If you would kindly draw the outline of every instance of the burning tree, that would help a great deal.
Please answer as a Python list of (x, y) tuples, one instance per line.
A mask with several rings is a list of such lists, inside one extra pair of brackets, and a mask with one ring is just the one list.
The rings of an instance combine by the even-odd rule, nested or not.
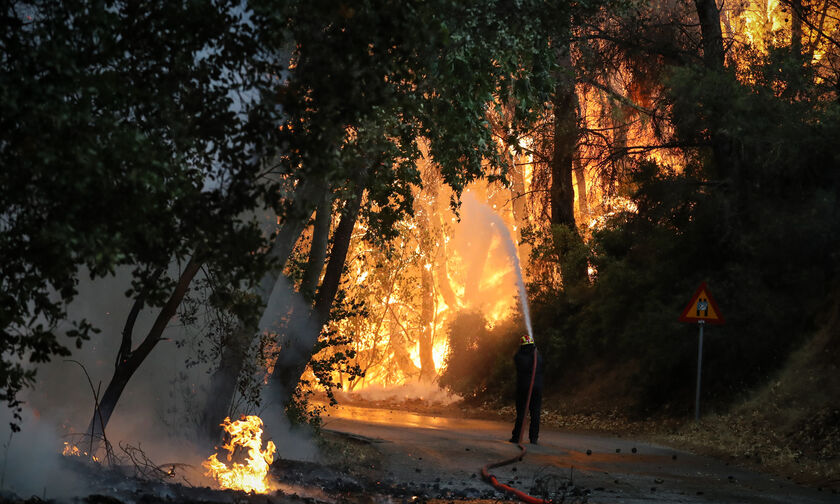
[[(274, 245), (278, 264), (283, 266), (316, 207), (326, 200), (340, 215), (328, 241), (332, 244), (326, 264), (323, 244), (329, 232), (324, 221), (312, 228), (306, 271), (294, 288), (312, 298), (295, 318), (309, 321), (304, 324), (283, 327), (271, 378), (280, 404), (288, 404), (330, 314), (357, 221), (365, 228), (365, 241), (378, 246), (396, 236), (396, 222), (413, 211), (414, 188), (423, 182), (415, 165), (421, 154), (420, 143), (428, 146), (429, 157), (440, 169), (441, 182), (453, 188), (454, 201), (469, 182), (487, 173), (485, 162), (499, 158), (486, 123), (486, 107), (502, 94), (515, 106), (517, 122), (527, 115), (548, 81), (549, 62), (545, 60), (546, 39), (540, 18), (529, 14), (538, 4), (523, 3), (519, 12), (500, 5), (443, 4), (412, 6), (384, 4), (375, 9), (356, 10), (352, 8), (314, 10), (290, 5), (285, 25), (275, 27), (275, 33), (291, 33), (296, 47), (282, 95), (287, 119), (282, 131), (286, 149), (276, 165), (276, 174), (295, 189), (282, 203), (296, 212), (285, 214)], [(230, 405), (229, 395), (221, 395), (205, 416), (208, 421)], [(420, 368), (430, 369), (430, 333), (425, 333)], [(240, 365), (222, 363), (227, 383), (235, 382)], [(263, 301), (281, 270), (277, 269), (264, 282)], [(428, 303), (420, 317), (425, 320), (435, 317)], [(501, 30), (512, 35), (504, 40), (493, 35)], [(379, 25), (382, 19), (390, 20), (386, 31)], [(241, 354), (229, 356), (232, 362), (241, 362)], [(467, 89), (462, 85), (468, 75), (471, 84)], [(247, 342), (253, 330), (243, 330)], [(320, 286), (313, 284), (323, 270)], [(516, 84), (528, 79), (531, 87)], [(432, 286), (426, 277), (425, 292)]]
[[(412, 187), (421, 182), (415, 165), (423, 138), (445, 181), (458, 195), (468, 182), (485, 174), (484, 160), (495, 158), (485, 117), (486, 106), (500, 93), (514, 99), (518, 118), (526, 117), (548, 78), (540, 18), (532, 13), (540, 4), (525, 2), (517, 13), (497, 4), (384, 5), (367, 10), (289, 5), (279, 12), (261, 3), (184, 7), (185, 12), (159, 3), (140, 15), (128, 3), (92, 8), (82, 1), (74, 4), (13, 2), (7, 6), (5, 52), (22, 57), (3, 59), (4, 88), (17, 94), (4, 102), (4, 130), (17, 133), (3, 144), (5, 197), (2, 215), (9, 217), (3, 239), (4, 269), (4, 367), (4, 398), (14, 403), (16, 391), (35, 375), (7, 356), (10, 352), (39, 361), (68, 351), (54, 338), (66, 304), (73, 298), (77, 267), (86, 266), (94, 276), (108, 275), (120, 265), (134, 267), (133, 308), (127, 315), (114, 375), (90, 424), (94, 435), (103, 430), (127, 382), (155, 347), (195, 278), (207, 278), (215, 285), (211, 301), (242, 318), (241, 328), (223, 344), (217, 398), (205, 417), (215, 424), (227, 407), (241, 367), (242, 351), (251, 345), (255, 331), (255, 307), (264, 304), (313, 212), (320, 207), (317, 246), (311, 248), (306, 285), (298, 285), (311, 303), (295, 317), (309, 321), (300, 332), (285, 331), (273, 377), (287, 403), (331, 311), (355, 224), (360, 220), (368, 223), (368, 240), (375, 245), (394, 236), (393, 224), (412, 210)], [(137, 313), (160, 306), (156, 323), (136, 347), (132, 335)], [(278, 216), (278, 225), (261, 237), (257, 218), (242, 218), (267, 203)], [(83, 321), (70, 333), (80, 344), (94, 328)], [(341, 216), (328, 241), (325, 223), (329, 214)], [(49, 89), (46, 96), (27, 95), (26, 89)], [(58, 303), (48, 300), (51, 287), (62, 296)], [(272, 261), (274, 269), (253, 286)], [(67, 142), (62, 135), (72, 129), (77, 136)], [(23, 169), (31, 161), (41, 172)]]
[[(480, 308), (491, 325), (507, 317), (512, 299), (497, 294), (512, 270), (491, 254), (499, 245), (492, 232), (461, 233), (457, 208), (465, 191), (497, 210), (518, 239), (521, 258), (535, 252), (528, 268), (532, 294), (547, 307), (542, 323), (554, 348), (607, 344), (615, 337), (606, 324), (651, 326), (674, 289), (638, 271), (658, 271), (667, 278), (697, 262), (696, 272), (736, 271), (745, 286), (763, 276), (734, 267), (731, 256), (787, 271), (789, 261), (756, 253), (756, 242), (771, 250), (776, 199), (832, 237), (832, 199), (818, 189), (833, 186), (834, 157), (825, 149), (835, 130), (838, 81), (837, 2), (752, 2), (719, 6), (712, 1), (621, 4), (519, 2), (378, 2), (368, 6), (252, 3), (175, 6), (159, 2), (141, 12), (127, 1), (104, 7), (83, 2), (12, 2), (3, 7), (2, 108), (2, 204), (2, 399), (16, 405), (16, 392), (35, 378), (21, 360), (41, 361), (69, 352), (56, 337), (83, 268), (94, 277), (109, 276), (118, 267), (133, 268), (133, 283), (114, 374), (90, 423), (93, 435), (101, 434), (126, 384), (159, 342), (190, 288), (203, 281), (213, 306), (237, 321), (217, 341), (210, 397), (201, 418), (208, 437), (228, 414), (256, 340), (268, 333), (275, 350), (270, 377), (279, 404), (289, 405), (304, 370), (328, 339), (344, 341), (367, 374), (365, 384), (433, 379), (445, 364), (445, 326), (459, 311)], [(156, 309), (156, 320), (139, 345), (132, 339), (138, 312)], [(68, 333), (80, 345), (95, 329), (81, 319)], [(714, 236), (717, 256), (698, 258), (703, 233)], [(267, 309), (273, 294), (291, 291), (282, 310)], [(347, 348), (331, 348), (330, 364), (346, 364)], [(824, 266), (828, 258), (797, 251), (795, 257)], [(351, 388), (350, 372), (335, 380)], [(650, 292), (651, 305), (633, 296)]]

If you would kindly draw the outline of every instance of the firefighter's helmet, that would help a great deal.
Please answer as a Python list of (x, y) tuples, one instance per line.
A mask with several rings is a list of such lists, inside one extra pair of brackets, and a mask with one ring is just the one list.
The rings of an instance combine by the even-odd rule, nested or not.
[(534, 341), (531, 335), (527, 334), (524, 334), (520, 339), (520, 345), (523, 345), (534, 344)]

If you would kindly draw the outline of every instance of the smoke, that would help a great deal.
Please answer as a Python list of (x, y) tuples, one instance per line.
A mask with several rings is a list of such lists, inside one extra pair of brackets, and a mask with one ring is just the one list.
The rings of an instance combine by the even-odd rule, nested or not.
[(43, 499), (87, 495), (89, 491), (88, 485), (63, 463), (60, 453), (63, 447), (63, 439), (57, 434), (58, 430), (53, 422), (40, 416), (29, 408), (25, 408), (22, 413), (24, 429), (12, 435), (9, 423), (12, 419), (12, 411), (3, 406), (0, 415), (0, 441), (0, 479), (2, 483), (0, 491), (11, 492), (25, 498), (33, 496)]
[[(62, 468), (68, 466), (60, 455), (66, 441), (72, 444), (83, 440), (94, 410), (94, 394), (101, 396), (111, 379), (125, 321), (132, 303), (123, 295), (130, 286), (130, 270), (120, 269), (111, 277), (89, 280), (84, 272), (80, 272), (77, 298), (68, 307), (68, 318), (72, 320), (87, 319), (101, 331), (76, 350), (70, 340), (63, 341), (72, 351), (72, 355), (38, 366), (34, 387), (23, 391), (20, 397), (24, 402), (23, 420), (18, 423), (22, 431), (13, 435), (7, 451), (0, 456), (8, 456), (4, 487), (24, 497), (31, 494), (42, 496), (45, 486), (48, 497), (64, 498), (82, 494), (89, 490), (83, 483), (83, 478)], [(186, 366), (186, 362), (194, 359), (190, 346), (182, 343), (189, 338), (177, 317), (163, 333), (164, 340), (159, 343), (129, 382), (106, 429), (106, 435), (118, 457), (125, 457), (119, 446), (138, 446), (155, 463), (175, 462), (196, 465), (212, 451), (212, 447), (201, 447), (194, 444), (190, 407), (202, 401), (202, 387), (208, 382), (207, 365)], [(139, 315), (134, 330), (134, 347), (139, 344), (153, 324), (158, 311), (144, 308)], [(2, 443), (8, 440), (11, 412), (3, 408)]]
[[(65, 441), (78, 441), (83, 437), (94, 411), (94, 394), (101, 396), (111, 379), (124, 325), (132, 302), (123, 295), (130, 286), (130, 271), (124, 268), (111, 277), (88, 280), (82, 272), (77, 299), (68, 307), (68, 318), (77, 320), (85, 317), (102, 331), (78, 349), (72, 347), (72, 340), (65, 341), (74, 353), (66, 360), (60, 358), (39, 366), (34, 387), (20, 394), (25, 406), (19, 432), (8, 443), (12, 413), (3, 407), (0, 435), (0, 461), (7, 459), (3, 488), (24, 497), (31, 495), (43, 496), (45, 486), (47, 497), (66, 498), (90, 493), (80, 476), (62, 468), (67, 465), (60, 455)], [(199, 464), (215, 451), (197, 434), (201, 409), (209, 392), (210, 374), (216, 364), (206, 332), (202, 328), (188, 330), (177, 316), (170, 323), (159, 342), (128, 383), (106, 428), (106, 435), (117, 456), (126, 460), (120, 446), (139, 447), (155, 464), (178, 463), (198, 468), (188, 476), (191, 483), (206, 484)], [(278, 444), (278, 457), (311, 460), (315, 457), (315, 445), (307, 435), (290, 428), (283, 412), (272, 410), (268, 404), (264, 419), (267, 434)], [(133, 346), (138, 346), (154, 322), (158, 310), (145, 308), (139, 315), (134, 329)], [(269, 317), (287, 311), (293, 300), (287, 289), (287, 296), (273, 296), (264, 320), (265, 328), (270, 328)], [(197, 325), (201, 327), (207, 314), (199, 312)]]
[[(123, 295), (130, 285), (130, 271), (124, 268), (111, 277), (87, 281), (82, 273), (77, 299), (68, 307), (69, 319), (87, 319), (102, 331), (78, 349), (73, 349), (72, 359), (85, 366), (90, 382), (79, 365), (60, 359), (39, 367), (35, 388), (27, 391), (21, 398), (26, 402), (22, 430), (8, 442), (10, 413), (4, 409), (4, 429), (0, 433), (0, 443), (7, 444), (0, 455), (7, 461), (2, 487), (23, 496), (34, 495), (60, 497), (82, 495), (89, 490), (78, 477), (63, 469), (60, 453), (67, 434), (84, 433), (93, 413), (95, 392), (101, 396), (111, 379), (124, 325), (132, 302)], [(197, 466), (213, 452), (213, 447), (199, 442), (196, 435), (201, 407), (209, 391), (210, 373), (216, 364), (205, 333), (194, 329), (190, 333), (178, 318), (171, 321), (160, 342), (128, 383), (105, 432), (114, 448), (127, 444), (139, 446), (154, 463), (181, 463)], [(508, 276), (511, 263), (516, 273), (526, 324), (530, 327), (525, 294), (515, 247), (501, 218), (467, 192), (464, 198), (464, 219), (453, 245), (466, 266), (478, 255), (483, 255), (481, 266), (474, 268), (476, 275), (470, 303), (498, 303), (502, 299), (497, 288), (482, 290), (482, 271)], [(274, 391), (261, 387), (261, 411), (240, 411), (236, 413), (257, 413), (263, 418), (267, 437), (278, 446), (278, 458), (316, 460), (318, 449), (309, 434), (289, 424)], [(282, 276), (276, 284), (261, 322), (261, 330), (276, 331), (282, 326), (288, 335), (311, 335), (309, 306)], [(365, 391), (368, 397), (420, 397), (428, 401), (448, 403), (452, 398), (432, 384), (415, 384), (396, 389), (379, 388)], [(146, 308), (139, 314), (134, 330), (134, 347), (138, 345), (154, 322), (158, 310)], [(281, 353), (292, 359), (307, 357), (293, 352), (305, 346), (285, 345)], [(506, 250), (505, 254), (490, 253), (494, 247)], [(199, 313), (199, 324), (209, 314)]]
[(403, 401), (416, 399), (431, 403), (446, 405), (451, 404), (460, 398), (440, 388), (435, 383), (427, 382), (409, 382), (400, 385), (388, 386), (373, 384), (353, 393), (337, 393), (340, 403), (342, 398), (353, 399), (359, 399), (367, 401)]
[[(35, 388), (26, 395), (28, 405), (70, 432), (85, 432), (93, 414), (95, 391), (100, 397), (112, 378), (126, 318), (133, 302), (123, 295), (130, 285), (129, 270), (121, 270), (113, 277), (80, 281), (78, 298), (68, 307), (69, 319), (86, 318), (102, 331), (68, 357), (82, 365), (84, 370), (77, 364), (59, 358), (39, 369)], [(197, 420), (191, 407), (203, 401), (202, 388), (207, 386), (211, 362), (203, 362), (194, 355), (196, 341), (206, 336), (202, 332), (187, 332), (182, 321), (176, 316), (170, 323), (159, 342), (131, 379), (120, 398), (106, 431), (113, 444), (120, 440), (153, 440), (170, 437), (184, 437)], [(158, 313), (157, 309), (144, 308), (139, 314), (133, 332), (133, 347), (137, 347), (151, 328)], [(203, 350), (208, 351), (209, 344), (203, 344)]]
[(310, 462), (314, 462), (318, 460), (319, 451), (314, 438), (310, 430), (291, 425), (285, 413), (277, 403), (271, 403), (257, 413), (264, 420), (264, 444), (271, 440), (277, 448), (276, 458), (288, 460), (294, 460)]
[[(303, 349), (312, 347), (315, 342), (305, 341), (313, 334), (317, 337), (319, 332), (309, 317), (310, 308), (301, 295), (292, 288), (285, 276), (280, 275), (276, 281), (260, 322), (260, 328), (263, 333), (283, 333), (285, 337), (281, 342), (279, 357), (287, 361), (309, 360), (309, 356)], [(277, 399), (284, 397), (287, 391), (275, 380), (270, 380), (269, 384), (261, 389), (261, 402), (264, 406), (258, 413), (263, 420), (266, 437), (274, 442), (278, 450), (278, 456), (284, 459), (316, 461), (318, 450), (310, 432), (291, 425), (284, 411), (284, 405)]]

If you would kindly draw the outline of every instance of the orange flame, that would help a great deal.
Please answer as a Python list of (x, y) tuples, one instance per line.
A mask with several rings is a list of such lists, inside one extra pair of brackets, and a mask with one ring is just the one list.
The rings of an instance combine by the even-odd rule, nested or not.
[[(207, 469), (205, 475), (213, 477), (223, 489), (241, 490), (246, 492), (265, 493), (269, 492), (268, 469), (274, 458), (275, 446), (272, 441), (267, 441), (265, 449), (262, 448), (263, 421), (257, 416), (252, 415), (232, 422), (229, 417), (221, 424), (230, 440), (221, 447), (228, 452), (227, 457), (230, 466), (217, 459), (217, 454), (213, 454), (201, 465)], [(247, 458), (241, 463), (231, 461), (238, 448), (242, 450), (247, 449)]]
[(64, 442), (64, 447), (62, 453), (63, 456), (81, 456), (82, 454), (81, 450), (76, 446), (72, 445), (68, 442)]
[(99, 459), (94, 455), (89, 455), (87, 452), (80, 449), (74, 444), (68, 442), (64, 442), (64, 447), (62, 451), (62, 455), (68, 457), (72, 456), (81, 457), (88, 457), (95, 462), (99, 462)]

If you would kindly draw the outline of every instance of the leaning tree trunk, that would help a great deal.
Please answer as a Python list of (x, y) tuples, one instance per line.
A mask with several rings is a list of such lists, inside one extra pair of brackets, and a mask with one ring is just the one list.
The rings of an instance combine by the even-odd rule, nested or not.
[(162, 334), (170, 320), (176, 313), (177, 309), (186, 293), (192, 280), (202, 265), (193, 257), (183, 270), (174, 290), (165, 304), (160, 310), (154, 323), (143, 341), (135, 350), (131, 350), (133, 326), (137, 316), (143, 305), (143, 295), (136, 300), (128, 317), (116, 363), (114, 374), (106, 389), (90, 422), (88, 430), (91, 434), (92, 442), (97, 444), (104, 436), (105, 429), (128, 382), (156, 345), (161, 340)]
[[(258, 331), (258, 327), (239, 325), (225, 341), (222, 348), (219, 365), (211, 377), (209, 392), (201, 416), (200, 432), (210, 440), (216, 440), (221, 434), (219, 424), (229, 413), (237, 389), (239, 378), (250, 348)], [(262, 306), (266, 306), (283, 268), (310, 218), (314, 208), (312, 202), (320, 200), (327, 191), (320, 183), (308, 179), (300, 182), (294, 193), (294, 200), (288, 211), (287, 218), (274, 241), (270, 255), (278, 263), (276, 269), (266, 274), (261, 280), (258, 290)]]
[(330, 227), (332, 220), (332, 199), (330, 193), (326, 191), (324, 197), (319, 205), (316, 214), (308, 260), (301, 284), (300, 291), (306, 301), (311, 302), (315, 294), (325, 263), (329, 241)]
[(289, 404), (302, 375), (311, 359), (321, 331), (329, 319), (330, 310), (338, 290), (352, 235), (359, 214), (364, 188), (363, 184), (359, 184), (352, 199), (348, 201), (333, 237), (333, 243), (323, 281), (315, 298), (314, 306), (305, 323), (300, 326), (291, 325), (287, 326), (287, 339), (279, 354), (270, 379), (278, 402), (284, 410)]

